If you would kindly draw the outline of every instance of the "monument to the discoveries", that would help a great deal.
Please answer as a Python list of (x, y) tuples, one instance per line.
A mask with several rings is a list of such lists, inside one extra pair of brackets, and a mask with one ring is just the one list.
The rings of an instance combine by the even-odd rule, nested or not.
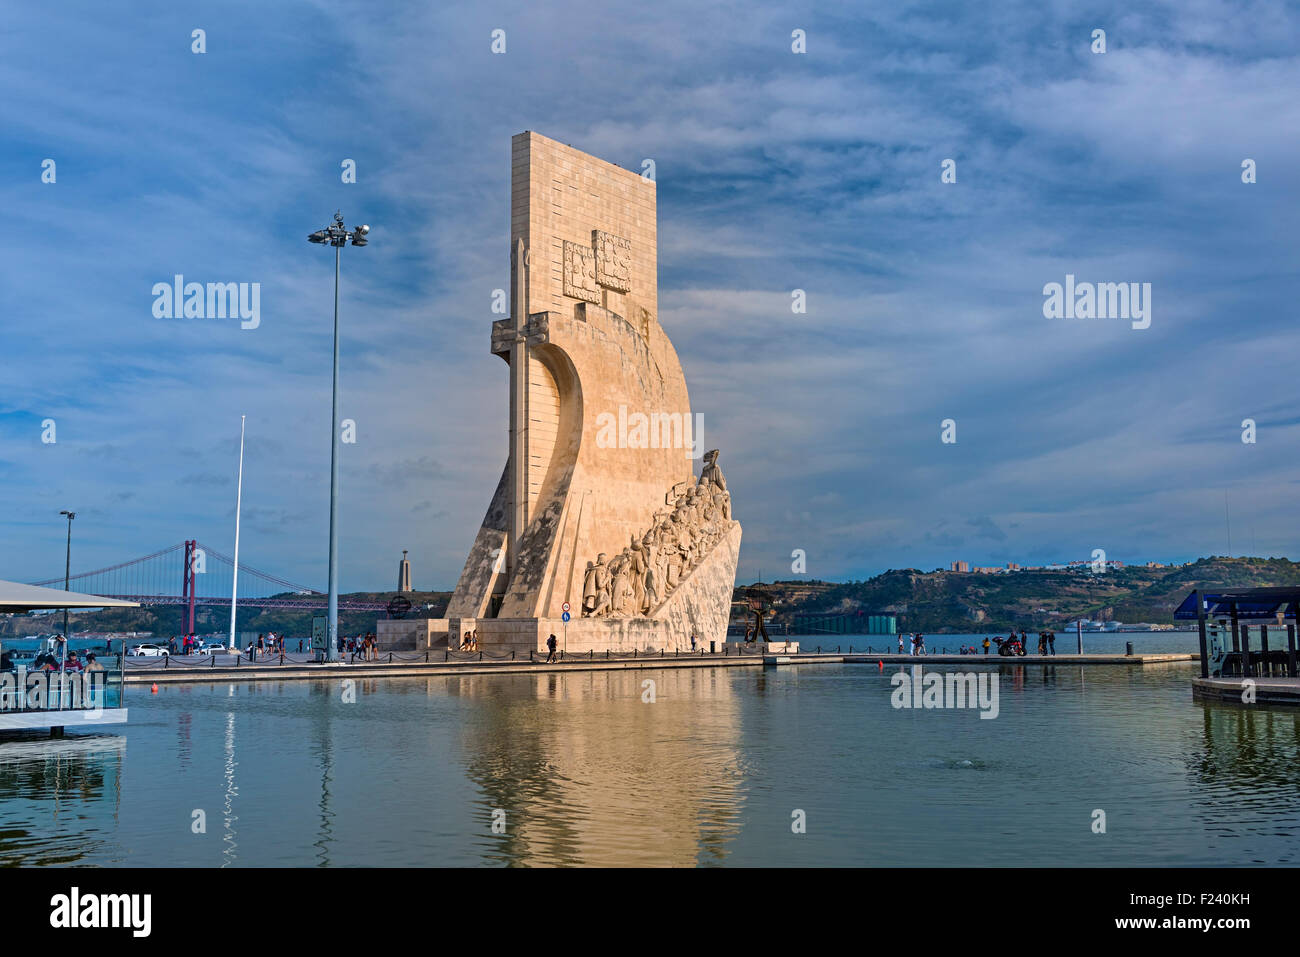
[[(482, 650), (544, 650), (548, 635), (556, 634), (568, 652), (645, 649), (688, 650), (692, 634), (705, 647), (725, 640), (741, 534), (715, 450), (705, 454), (698, 478), (691, 465), (700, 455), (686, 384), (676, 352), (658, 322), (655, 182), (529, 131), (512, 138), (511, 315), (492, 324), (490, 349), (511, 367), (508, 460), (449, 604), (446, 626), (453, 649), (467, 632), (476, 632)], [(561, 621), (567, 603), (572, 620)]]

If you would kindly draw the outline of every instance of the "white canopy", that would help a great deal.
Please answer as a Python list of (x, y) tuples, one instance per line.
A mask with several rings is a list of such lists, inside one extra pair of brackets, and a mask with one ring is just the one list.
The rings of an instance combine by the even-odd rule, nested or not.
[(7, 581), (0, 579), (0, 613), (28, 612), (34, 610), (73, 608), (104, 608), (139, 607), (139, 603)]

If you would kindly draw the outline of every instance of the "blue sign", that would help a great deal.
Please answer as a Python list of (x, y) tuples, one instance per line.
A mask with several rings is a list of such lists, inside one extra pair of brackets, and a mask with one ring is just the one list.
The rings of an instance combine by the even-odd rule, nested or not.
[(570, 620), (571, 616), (569, 612), (565, 611), (562, 615), (562, 621), (566, 623)]

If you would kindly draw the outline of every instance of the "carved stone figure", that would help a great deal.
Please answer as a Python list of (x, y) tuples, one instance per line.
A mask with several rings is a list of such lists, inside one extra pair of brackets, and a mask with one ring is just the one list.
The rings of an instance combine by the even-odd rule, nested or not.
[(611, 615), (623, 617), (631, 612), (630, 604), (633, 594), (630, 571), (631, 560), (629, 551), (625, 549), (623, 553), (616, 558), (612, 566), (613, 574), (613, 585), (611, 599)]
[(630, 575), (633, 594), (632, 613), (638, 615), (644, 615), (648, 610), (646, 603), (645, 585), (647, 570), (646, 552), (642, 543), (633, 536), (630, 547)]
[(725, 493), (727, 489), (725, 478), (717, 462), (721, 450), (715, 449), (705, 453), (705, 463), (702, 469), (699, 484), (711, 484)]
[(595, 564), (588, 560), (584, 576), (584, 583), (582, 608), (584, 617), (592, 616), (596, 607), (597, 597), (597, 590)]
[(713, 494), (713, 499), (719, 515), (724, 524), (730, 522), (731, 518), (730, 511), (730, 497), (728, 493), (716, 489)]
[(599, 553), (596, 564), (595, 571), (596, 601), (592, 616), (597, 618), (609, 614), (611, 603), (611, 578), (610, 571), (606, 563), (607, 557), (605, 553)]
[(644, 609), (647, 614), (659, 605), (661, 599), (661, 589), (662, 573), (659, 568), (659, 549), (653, 527), (643, 541), (646, 551), (646, 568), (644, 592)]

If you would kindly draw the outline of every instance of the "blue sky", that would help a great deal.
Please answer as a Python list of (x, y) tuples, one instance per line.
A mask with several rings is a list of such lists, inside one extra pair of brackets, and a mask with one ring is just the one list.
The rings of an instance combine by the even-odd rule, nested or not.
[[(191, 538), (231, 551), (239, 414), (249, 416), (241, 556), (255, 566), (323, 589), (327, 538), (331, 253), (304, 241), (338, 209), (374, 226), (369, 248), (344, 251), (343, 416), (357, 421), (357, 441), (343, 452), (342, 589), (392, 589), (401, 548), (409, 549), (417, 588), (452, 587), (505, 460), (507, 366), (488, 352), (491, 292), (508, 284), (509, 136), (530, 128), (634, 170), (654, 158), (659, 199), (660, 319), (677, 347), (710, 446), (718, 446), (745, 535), (739, 576), (790, 577), (791, 551), (804, 549), (810, 577), (858, 578), (891, 568), (1090, 558), (1182, 560), (1226, 551), (1225, 490), (1235, 552), (1295, 556), (1300, 383), (1295, 212), (1300, 195), (1300, 12), (1284, 3), (1048, 3), (875, 5), (854, 13), (803, 3), (391, 4), (320, 3), (68, 4), (10, 11), (0, 43), (3, 325), (0, 397), (0, 579), (47, 579), (63, 569), (62, 507), (77, 510), (74, 570), (110, 565)], [(1082, 281), (1152, 283), (1152, 324), (1043, 318), (1043, 286), (1070, 273)], [(151, 287), (179, 273), (194, 281), (261, 282), (261, 322), (155, 319)], [(807, 290), (807, 314), (790, 311), (794, 288)], [(205, 29), (207, 53), (191, 53), (191, 30)], [(1256, 160), (1258, 183), (1241, 183), (1243, 159)], [(357, 183), (340, 182), (343, 159), (357, 161)], [(793, 29), (807, 31), (807, 54), (791, 52)], [(1257, 443), (1241, 442), (1243, 418), (1257, 421)], [(492, 30), (506, 30), (506, 54), (490, 52)], [(939, 441), (945, 418), (957, 421), (957, 443)], [(939, 181), (946, 158), (957, 161), (957, 183)], [(43, 159), (56, 160), (57, 182), (41, 183)], [(44, 419), (56, 420), (57, 443), (41, 443)], [(1106, 53), (1089, 50), (1095, 28), (1106, 30)]]

